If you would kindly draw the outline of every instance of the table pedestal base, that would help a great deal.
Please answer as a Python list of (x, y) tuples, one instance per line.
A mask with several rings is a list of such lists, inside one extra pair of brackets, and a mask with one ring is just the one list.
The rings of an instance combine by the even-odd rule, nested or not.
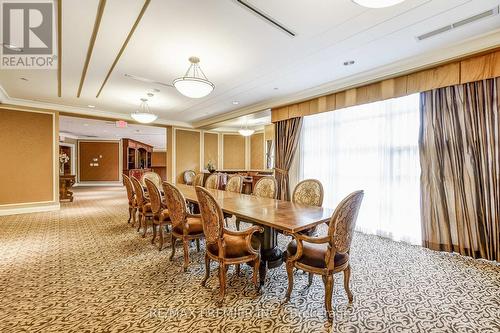
[(284, 262), (283, 253), (278, 247), (278, 232), (274, 229), (266, 226), (264, 229), (264, 233), (260, 234), (261, 252), (261, 262), (259, 271), (260, 285), (264, 285), (267, 273), (267, 269), (277, 268)]

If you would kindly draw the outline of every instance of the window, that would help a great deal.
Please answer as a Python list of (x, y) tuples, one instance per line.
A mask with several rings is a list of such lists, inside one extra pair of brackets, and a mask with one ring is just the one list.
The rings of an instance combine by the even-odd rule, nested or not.
[(352, 107), (311, 116), (305, 117), (301, 137), (299, 174), (301, 179), (315, 178), (321, 181), (325, 189), (324, 205), (333, 208), (350, 192), (360, 189), (366, 191), (357, 222), (357, 230), (415, 244), (421, 244), (420, 209), (420, 172), (418, 142), (419, 128), (419, 94), (409, 96)]

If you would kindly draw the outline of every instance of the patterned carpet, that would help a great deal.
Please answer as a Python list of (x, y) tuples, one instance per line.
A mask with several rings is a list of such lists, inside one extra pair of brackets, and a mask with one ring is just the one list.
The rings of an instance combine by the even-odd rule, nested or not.
[[(218, 291), (216, 264), (212, 264), (212, 276), (206, 289), (199, 285), (203, 275), (202, 254), (192, 249), (192, 261), (188, 273), (181, 273), (182, 253), (179, 249), (173, 262), (168, 261), (169, 249), (159, 252), (150, 242), (150, 238), (141, 238), (126, 222), (128, 216), (124, 190), (120, 188), (82, 188), (75, 190), (75, 202), (62, 205), (61, 211), (0, 217), (0, 278), (2, 285), (0, 292), (0, 332), (289, 332), (500, 332), (500, 266), (455, 255), (443, 254), (359, 233), (354, 238), (352, 254), (354, 303), (349, 307), (342, 286), (342, 275), (336, 275), (333, 302), (335, 316), (332, 324), (327, 323), (323, 310), (324, 287), (320, 278), (316, 277), (312, 286), (307, 288), (307, 275), (296, 272), (295, 287), (290, 303), (283, 303), (287, 282), (284, 266), (271, 271), (262, 294), (257, 296), (250, 282), (251, 270), (244, 266), (239, 277), (229, 271), (229, 285), (224, 307), (216, 308), (215, 301)], [(287, 240), (284, 236), (279, 243), (284, 247)]]

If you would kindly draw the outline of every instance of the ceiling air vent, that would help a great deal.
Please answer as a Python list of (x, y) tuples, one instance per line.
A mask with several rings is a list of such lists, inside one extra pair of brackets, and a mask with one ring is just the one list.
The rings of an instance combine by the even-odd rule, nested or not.
[(468, 24), (475, 22), (479, 20), (499, 14), (499, 6), (492, 9), (470, 17), (440, 28), (424, 34), (417, 36), (417, 40), (421, 41), (435, 36), (443, 33), (450, 30), (461, 27)]
[(273, 26), (277, 28), (291, 37), (295, 37), (296, 33), (292, 31), (292, 30), (286, 27), (273, 18), (254, 6), (250, 4), (245, 0), (236, 0), (236, 2), (259, 17), (267, 22)]

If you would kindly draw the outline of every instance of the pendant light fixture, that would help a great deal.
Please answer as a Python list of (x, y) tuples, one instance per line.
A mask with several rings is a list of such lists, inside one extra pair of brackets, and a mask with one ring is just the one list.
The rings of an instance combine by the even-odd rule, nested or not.
[(248, 120), (246, 120), (245, 128), (242, 127), (242, 128), (238, 130), (238, 133), (243, 136), (245, 137), (252, 136), (250, 135), (254, 134), (255, 130), (251, 129), (248, 128)]
[(141, 103), (139, 107), (136, 111), (131, 114), (131, 117), (135, 120), (141, 123), (150, 123), (156, 120), (157, 119), (157, 115), (153, 114), (149, 109), (146, 98), (141, 98)]
[(213, 83), (208, 80), (204, 73), (199, 65), (200, 59), (197, 57), (190, 57), (189, 61), (191, 64), (184, 76), (176, 79), (173, 82), (174, 87), (183, 95), (190, 98), (201, 98), (206, 96), (214, 90), (215, 86)]
[(393, 6), (403, 2), (404, 0), (351, 0), (355, 3), (361, 6), (369, 8), (383, 8)]

